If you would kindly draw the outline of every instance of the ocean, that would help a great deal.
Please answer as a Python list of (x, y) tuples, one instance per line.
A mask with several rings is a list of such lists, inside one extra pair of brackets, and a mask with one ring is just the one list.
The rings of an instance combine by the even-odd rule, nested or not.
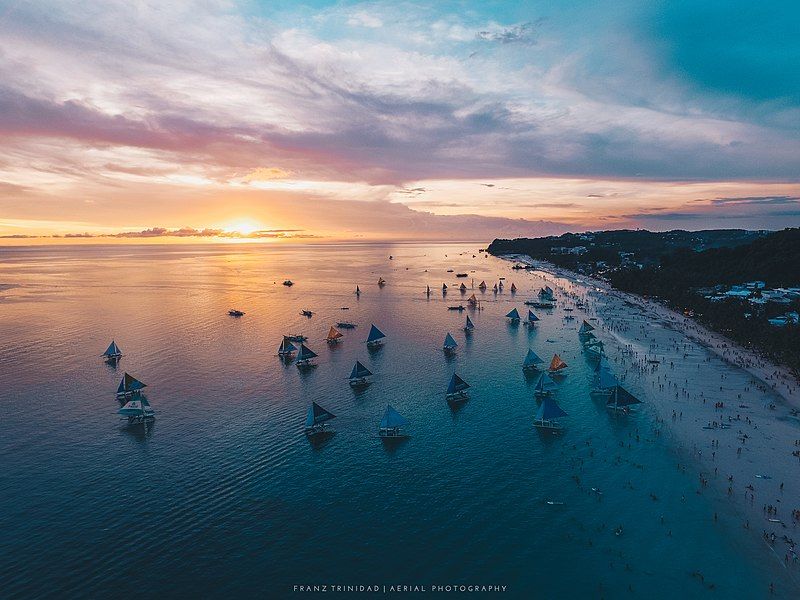
[[(630, 415), (615, 415), (588, 395), (593, 365), (581, 352), (576, 330), (585, 314), (566, 322), (563, 296), (554, 311), (534, 309), (542, 320), (534, 330), (503, 317), (545, 285), (544, 274), (511, 270), (511, 263), (480, 253), (476, 244), (410, 244), (261, 245), (257, 244), (46, 246), (0, 249), (0, 596), (7, 598), (57, 597), (158, 598), (303, 597), (295, 586), (376, 586), (357, 596), (383, 595), (387, 586), (448, 586), (507, 586), (500, 596), (517, 598), (628, 597), (762, 598), (782, 569), (741, 522), (719, 483), (698, 494), (697, 470), (677, 468), (694, 460), (655, 417), (647, 386), (635, 381), (630, 389), (645, 402)], [(520, 367), (528, 347), (547, 360), (557, 351), (570, 367), (555, 397), (567, 414), (563, 436), (543, 433), (533, 427), (535, 377), (525, 377)], [(114, 392), (125, 371), (142, 380), (157, 418), (152, 425), (129, 427), (119, 420)], [(283, 334), (308, 335), (307, 345), (319, 355), (316, 368), (303, 372), (275, 355)], [(312, 445), (302, 430), (312, 400), (336, 414), (332, 438)], [(408, 419), (409, 440), (389, 446), (377, 437), (378, 423), (388, 403)], [(453, 372), (471, 384), (471, 399), (455, 410), (443, 398)], [(374, 373), (372, 386), (353, 391), (346, 380), (357, 359)], [(322, 339), (338, 320), (358, 324), (331, 348)], [(381, 349), (370, 352), (364, 342), (372, 322), (388, 335)], [(125, 354), (115, 368), (99, 357), (113, 338)], [(475, 291), (483, 310), (447, 311)], [(460, 345), (452, 358), (444, 355), (441, 343), (449, 331)], [(462, 329), (467, 313), (476, 325), (468, 338)], [(506, 289), (495, 295), (490, 287), (504, 276)], [(227, 316), (232, 307), (246, 311), (241, 319)], [(490, 288), (483, 294), (476, 287), (484, 279)], [(470, 289), (463, 295), (455, 288), (463, 281)]]

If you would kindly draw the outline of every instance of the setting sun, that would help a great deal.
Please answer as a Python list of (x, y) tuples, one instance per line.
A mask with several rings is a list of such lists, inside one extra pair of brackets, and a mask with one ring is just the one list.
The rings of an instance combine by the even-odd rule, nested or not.
[(240, 218), (223, 226), (223, 228), (226, 232), (237, 233), (244, 235), (250, 235), (260, 230), (267, 229), (264, 225), (250, 218)]

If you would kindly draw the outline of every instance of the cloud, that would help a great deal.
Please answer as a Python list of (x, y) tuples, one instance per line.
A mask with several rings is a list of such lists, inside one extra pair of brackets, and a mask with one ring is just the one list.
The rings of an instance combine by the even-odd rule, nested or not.
[(535, 31), (534, 25), (530, 22), (520, 24), (506, 27), (498, 26), (485, 30), (481, 31), (476, 34), (477, 39), (487, 41), (498, 42), (502, 44), (512, 44), (516, 43), (529, 44), (535, 43), (534, 35)]
[(718, 206), (728, 206), (733, 205), (737, 206), (754, 205), (795, 205), (800, 203), (800, 196), (748, 196), (746, 197), (726, 197), (716, 198), (709, 201), (705, 200), (697, 200), (697, 202), (708, 202), (713, 205)]

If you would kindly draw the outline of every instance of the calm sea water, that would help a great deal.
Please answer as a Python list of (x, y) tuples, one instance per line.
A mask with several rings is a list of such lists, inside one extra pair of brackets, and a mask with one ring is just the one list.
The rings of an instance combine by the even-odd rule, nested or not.
[[(634, 416), (614, 417), (588, 395), (591, 367), (580, 352), (575, 323), (565, 323), (560, 309), (541, 312), (537, 330), (508, 325), (503, 315), (543, 285), (540, 276), (512, 271), (508, 263), (478, 254), (476, 246), (372, 245), (301, 247), (242, 245), (187, 246), (41, 247), (0, 250), (0, 595), (7, 597), (291, 597), (293, 585), (507, 585), (506, 597), (703, 597), (750, 598), (763, 596), (776, 570), (757, 543), (738, 526), (713, 523), (713, 512), (726, 516), (713, 491), (698, 496), (696, 474), (679, 472), (675, 464), (686, 461), (645, 404)], [(544, 436), (532, 427), (534, 380), (524, 377), (520, 365), (528, 346), (545, 358), (559, 351), (571, 367), (557, 398), (569, 415), (563, 437)], [(143, 380), (158, 420), (150, 428), (128, 428), (117, 419), (114, 392), (124, 370)], [(504, 294), (483, 293), (483, 311), (469, 311), (477, 330), (467, 339), (461, 330), (465, 315), (445, 309), (466, 299), (454, 289), (442, 300), (440, 284), (492, 282), (507, 277)], [(304, 333), (319, 356), (316, 368), (304, 374), (275, 356), (282, 334)], [(303, 435), (304, 415), (312, 399), (336, 414), (334, 438), (314, 446)], [(378, 422), (388, 402), (409, 419), (410, 440), (389, 448), (376, 438)], [(455, 411), (444, 402), (444, 390), (453, 371), (473, 385), (471, 401)], [(373, 385), (356, 394), (345, 380), (357, 358), (375, 373)], [(320, 341), (339, 319), (358, 323), (335, 349)], [(113, 337), (126, 355), (115, 370), (98, 358)], [(388, 335), (383, 349), (370, 353), (363, 342), (372, 322)], [(440, 345), (449, 330), (460, 344), (456, 357), (445, 358)], [(232, 306), (248, 313), (239, 320), (226, 315)], [(316, 312), (310, 320), (298, 314), (304, 307)], [(514, 297), (508, 292), (512, 280), (521, 289)], [(446, 270), (469, 272), (465, 281)], [(380, 275), (389, 282), (382, 290), (375, 284)]]

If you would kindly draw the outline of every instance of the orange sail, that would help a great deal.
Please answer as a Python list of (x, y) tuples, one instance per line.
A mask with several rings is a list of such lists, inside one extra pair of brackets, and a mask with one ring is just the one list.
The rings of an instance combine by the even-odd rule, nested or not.
[(472, 305), (478, 304), (477, 303), (477, 299), (474, 293), (468, 298), (468, 303)]
[(482, 281), (479, 286), (480, 291), (481, 290), (485, 290), (487, 287), (487, 286), (485, 282), (486, 281)]
[(552, 371), (557, 371), (563, 369), (567, 367), (567, 365), (561, 358), (558, 354), (554, 354), (549, 367), (549, 371), (554, 372)]
[(326, 338), (326, 341), (330, 342), (338, 340), (339, 338), (343, 337), (343, 334), (337, 330), (332, 326), (331, 326), (328, 334)]

